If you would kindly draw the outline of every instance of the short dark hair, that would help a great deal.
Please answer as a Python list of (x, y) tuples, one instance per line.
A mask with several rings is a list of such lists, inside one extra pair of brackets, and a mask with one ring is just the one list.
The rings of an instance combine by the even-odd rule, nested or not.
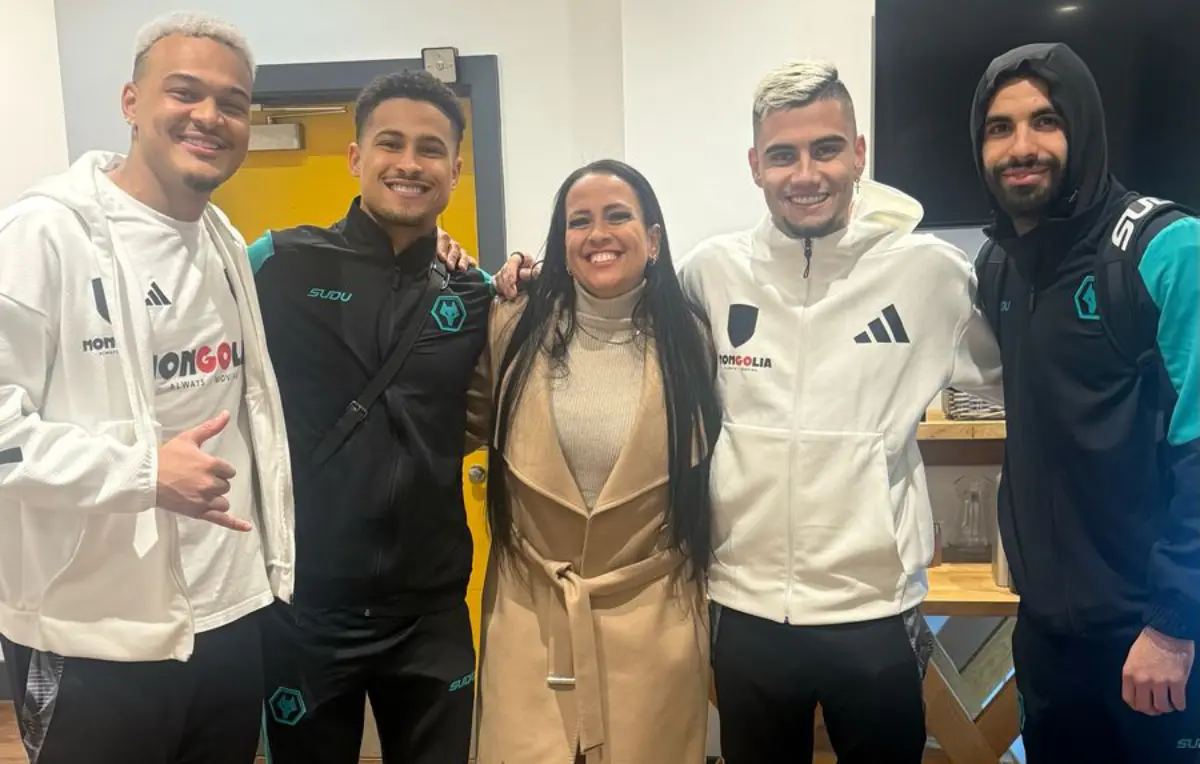
[(445, 84), (425, 70), (406, 70), (377, 76), (358, 95), (355, 105), (355, 118), (356, 138), (361, 139), (366, 124), (377, 107), (384, 102), (393, 99), (406, 99), (430, 103), (444, 113), (451, 122), (455, 133), (456, 148), (460, 148), (466, 125), (466, 119), (460, 102), (454, 92)]

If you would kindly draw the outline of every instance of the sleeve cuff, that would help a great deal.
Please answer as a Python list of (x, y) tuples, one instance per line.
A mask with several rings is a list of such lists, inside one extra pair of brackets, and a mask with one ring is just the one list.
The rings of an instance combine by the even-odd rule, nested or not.
[(1195, 641), (1200, 641), (1200, 612), (1194, 603), (1170, 602), (1164, 602), (1160, 601), (1150, 606), (1147, 612), (1146, 625), (1167, 636), (1179, 639)]

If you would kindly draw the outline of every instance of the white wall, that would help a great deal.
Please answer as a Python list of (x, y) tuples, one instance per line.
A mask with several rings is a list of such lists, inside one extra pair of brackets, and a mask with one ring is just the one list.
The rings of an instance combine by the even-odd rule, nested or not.
[(674, 252), (682, 253), (707, 235), (749, 226), (764, 213), (761, 192), (753, 185), (746, 154), (752, 142), (751, 121), (752, 92), (760, 78), (770, 69), (792, 58), (826, 57), (835, 62), (855, 101), (860, 130), (870, 139), (872, 95), (872, 32), (873, 0), (841, 0), (837, 4), (787, 0), (625, 0), (623, 7), (624, 50), (625, 142), (627, 160), (646, 174), (661, 197)]
[(53, 0), (3, 0), (0, 21), (0, 102), (6, 104), (5, 117), (0, 122), (0, 206), (8, 204), (23, 190), (44, 176), (63, 170), (67, 164), (67, 148)]
[(3, 0), (3, 16), (0, 25), (0, 102), (7, 104), (6, 119), (0, 119), (0, 207), (9, 204), (25, 189), (45, 176), (61, 171), (67, 167), (67, 148), (53, 0)]
[[(187, 8), (219, 14), (243, 30), (261, 64), (418, 57), (422, 47), (453, 45), (461, 55), (495, 54), (499, 57), (508, 239), (510, 248), (538, 248), (545, 236), (553, 193), (564, 177), (581, 162), (621, 150), (620, 87), (620, 0), (505, 0), (444, 0), (434, 3), (411, 0), (354, 0), (331, 3), (326, 0), (191, 0)], [(140, 25), (160, 14), (180, 7), (176, 0), (57, 0), (62, 69), (70, 153), (73, 158), (88, 149), (126, 150), (128, 134), (119, 113), (119, 90), (130, 74), (134, 38)]]
[[(752, 143), (751, 111), (753, 90), (764, 73), (790, 59), (821, 57), (834, 61), (854, 100), (859, 130), (867, 138), (867, 177), (872, 170), (874, 0), (843, 0), (839, 3), (798, 2), (794, 0), (624, 0), (622, 12), (624, 123), (626, 160), (643, 171), (654, 185), (663, 205), (674, 251), (680, 255), (707, 236), (753, 225), (765, 211), (760, 190), (753, 184), (746, 154)], [(979, 229), (940, 231), (947, 240), (971, 253), (977, 250), (983, 239)]]
[(570, 8), (569, 55), (571, 70), (571, 129), (576, 145), (576, 164), (580, 166), (599, 158), (624, 158), (625, 108), (623, 86), (622, 0), (567, 0)]

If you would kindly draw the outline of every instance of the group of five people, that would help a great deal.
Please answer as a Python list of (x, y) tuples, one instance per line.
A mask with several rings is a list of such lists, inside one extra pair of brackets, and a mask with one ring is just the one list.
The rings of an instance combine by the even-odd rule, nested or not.
[[(946, 386), (1005, 401), (1009, 431), (999, 503), (1001, 532), (1022, 602), (1013, 644), (1028, 761), (1166, 761), (1195, 749), (1200, 723), (1188, 696), (1200, 613), (1200, 227), (1186, 209), (1126, 192), (1107, 170), (1101, 100), (1087, 67), (1063, 44), (1027, 46), (999, 56), (981, 79), (970, 118), (977, 163), (997, 217), (978, 261), (919, 228), (920, 202), (869, 178), (851, 97), (830, 63), (797, 61), (767, 75), (754, 93), (749, 168), (767, 206), (762, 222), (673, 258), (661, 207), (648, 180), (626, 163), (603, 159), (572, 172), (557, 192), (542, 261), (515, 254), (492, 280), (436, 226), (461, 173), (465, 118), (454, 92), (424, 72), (380, 76), (358, 95), (349, 164), (362, 190), (338, 223), (269, 232), (248, 246), (209, 198), (240, 166), (248, 147), (254, 62), (242, 35), (221, 20), (186, 13), (157, 20), (143, 31), (121, 105), (132, 132), (127, 155), (89, 153), (0, 213), (0, 631), (24, 744), (32, 762), (250, 762), (263, 731), (274, 762), (356, 762), (369, 698), (386, 761), (622, 764), (704, 760), (711, 670), (720, 711), (721, 753), (729, 764), (787, 760), (810, 749), (818, 703), (840, 762), (920, 762), (926, 741), (922, 681), (933, 644), (920, 612), (933, 545), (932, 514), (915, 433), (928, 404)], [(489, 555), (478, 670), (465, 598), (472, 556), (460, 481), (464, 453), (487, 447)]]

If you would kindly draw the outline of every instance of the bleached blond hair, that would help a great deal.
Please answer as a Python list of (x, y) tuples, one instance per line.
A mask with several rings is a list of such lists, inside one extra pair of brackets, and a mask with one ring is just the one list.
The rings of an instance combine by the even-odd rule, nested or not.
[(224, 45), (236, 53), (247, 63), (253, 80), (255, 73), (254, 59), (244, 35), (232, 24), (210, 14), (183, 11), (168, 13), (149, 22), (138, 31), (135, 43), (133, 77), (135, 81), (139, 77), (147, 54), (156, 43), (169, 36), (180, 36), (209, 39)]
[(856, 126), (853, 102), (848, 90), (840, 78), (837, 67), (831, 62), (821, 59), (809, 59), (788, 62), (765, 75), (760, 81), (755, 91), (753, 105), (753, 125), (756, 131), (763, 121), (771, 114), (779, 111), (807, 106), (821, 100), (836, 100), (840, 102), (855, 132)]

